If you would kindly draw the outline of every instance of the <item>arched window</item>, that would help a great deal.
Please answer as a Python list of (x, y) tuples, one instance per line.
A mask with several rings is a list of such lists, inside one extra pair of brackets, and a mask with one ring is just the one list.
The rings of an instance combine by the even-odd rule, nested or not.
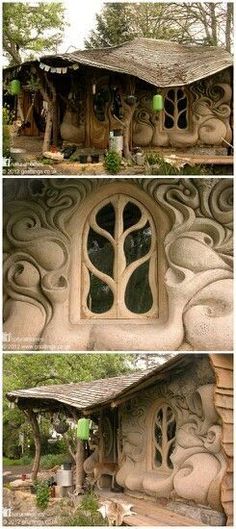
[(87, 218), (83, 232), (81, 282), (81, 298), (82, 318), (138, 318), (142, 317), (154, 318), (158, 316), (157, 273), (157, 242), (156, 229), (151, 215), (144, 205), (134, 198), (122, 193), (118, 193), (99, 202), (92, 210)]
[(158, 469), (156, 468), (166, 471), (170, 471), (173, 467), (170, 457), (174, 449), (175, 441), (176, 421), (174, 413), (171, 407), (166, 403), (165, 403), (158, 407), (154, 415), (153, 432), (153, 468)]
[(183, 130), (188, 129), (189, 125), (188, 106), (188, 96), (184, 88), (172, 88), (167, 91), (165, 95), (164, 110), (164, 129), (171, 129), (175, 128)]

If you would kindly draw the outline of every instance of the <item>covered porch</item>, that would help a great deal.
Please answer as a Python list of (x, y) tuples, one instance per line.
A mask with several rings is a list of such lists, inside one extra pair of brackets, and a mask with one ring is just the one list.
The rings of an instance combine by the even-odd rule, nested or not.
[[(37, 415), (44, 413), (54, 414), (60, 413), (76, 422), (80, 417), (89, 418), (96, 425), (95, 430), (91, 430), (88, 439), (89, 451), (84, 441), (77, 437), (75, 449), (68, 445), (74, 464), (73, 480), (69, 492), (76, 504), (76, 498), (85, 492), (87, 486), (94, 488), (100, 504), (106, 507), (106, 515), (115, 525), (152, 526), (232, 525), (232, 354), (196, 354), (180, 354), (158, 367), (117, 377), (73, 384), (39, 387), (11, 392), (7, 394), (8, 399), (23, 410), (31, 424), (34, 433), (35, 447), (35, 459), (29, 486), (36, 480), (40, 463), (40, 432)], [(174, 439), (172, 404), (175, 411), (175, 402), (180, 403), (182, 398), (168, 389), (167, 384), (175, 380), (181, 385), (188, 375), (187, 394), (194, 376), (199, 379), (204, 371), (205, 377), (197, 392), (193, 389), (191, 409), (198, 408), (199, 427), (206, 428), (210, 435), (218, 435), (222, 430), (222, 438), (217, 441), (217, 459), (212, 455), (211, 442), (216, 443), (206, 433), (198, 438), (188, 431), (193, 415), (189, 416), (184, 403), (181, 415), (183, 424), (176, 422), (177, 428), (176, 446), (181, 442), (186, 453), (185, 460), (191, 448), (196, 467), (194, 471), (195, 480), (199, 471), (204, 473), (200, 488), (195, 481), (192, 486), (200, 500), (201, 490), (209, 488), (207, 471), (201, 467), (202, 455), (204, 461), (211, 461), (211, 468), (216, 470), (215, 492), (203, 505), (199, 500), (193, 501), (194, 496), (188, 495), (188, 488), (181, 494), (181, 481), (176, 493), (172, 486), (172, 469), (159, 464), (159, 469), (146, 467), (146, 459), (150, 458), (150, 433), (153, 427), (150, 413), (157, 390), (162, 395), (159, 407), (163, 430), (165, 424), (170, 424), (168, 447)], [(169, 456), (164, 445), (159, 440), (158, 449), (168, 464)], [(169, 392), (170, 400), (163, 401), (163, 396)], [(205, 450), (203, 443), (209, 443), (210, 452)], [(217, 381), (213, 387), (211, 370)], [(141, 421), (146, 420), (149, 418), (144, 430)], [(118, 523), (120, 519), (120, 509), (122, 509), (122, 523)], [(216, 460), (223, 463), (221, 471)], [(63, 498), (65, 490), (59, 492)], [(176, 466), (177, 475), (180, 470)], [(184, 435), (182, 443), (180, 437)]]

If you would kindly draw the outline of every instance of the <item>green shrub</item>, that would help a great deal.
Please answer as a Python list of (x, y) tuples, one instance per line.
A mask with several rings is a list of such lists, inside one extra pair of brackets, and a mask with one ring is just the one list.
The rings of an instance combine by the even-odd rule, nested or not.
[(6, 466), (21, 466), (30, 465), (32, 462), (32, 457), (26, 455), (21, 458), (17, 459), (11, 459), (7, 457), (3, 457), (3, 465)]
[(2, 141), (3, 151), (3, 156), (7, 158), (11, 157), (10, 156), (10, 126), (13, 122), (15, 117), (15, 112), (10, 110), (10, 108), (7, 104), (3, 107), (2, 114), (2, 125), (3, 137)]
[(187, 175), (198, 175), (202, 176), (206, 175), (215, 174), (215, 170), (205, 165), (193, 165), (187, 164), (180, 168), (178, 168), (171, 164), (167, 162), (161, 154), (155, 152), (151, 152), (146, 155), (146, 162), (151, 166), (158, 166), (156, 167), (152, 167), (151, 172), (152, 175), (156, 174), (157, 175), (172, 175), (176, 176)]
[(149, 164), (150, 165), (155, 165), (159, 164), (160, 160), (160, 155), (157, 153), (153, 152), (153, 153), (151, 152), (146, 155), (146, 160)]
[(84, 495), (79, 506), (75, 515), (70, 517), (65, 520), (63, 518), (63, 525), (68, 526), (102, 526), (107, 525), (107, 521), (103, 519), (102, 515), (98, 511), (99, 506), (98, 501), (96, 495), (92, 492), (91, 492)]
[(207, 169), (207, 167), (203, 165), (194, 165), (192, 166), (188, 164), (179, 170), (179, 174), (186, 175), (208, 175), (212, 174), (210, 169)]
[(39, 509), (44, 510), (47, 508), (49, 501), (50, 494), (49, 493), (49, 487), (46, 481), (38, 481), (35, 483), (36, 495), (36, 504)]
[(51, 454), (43, 455), (41, 458), (40, 467), (43, 469), (50, 469), (57, 465), (60, 465), (64, 463), (66, 459), (67, 462), (68, 460), (68, 454), (62, 454), (58, 453), (60, 454)]
[(106, 171), (110, 174), (116, 174), (120, 172), (121, 166), (122, 158), (120, 154), (113, 150), (110, 150), (106, 155), (104, 161), (104, 166)]
[(98, 501), (96, 496), (94, 492), (90, 492), (86, 494), (85, 494), (82, 499), (80, 504), (80, 508), (86, 510), (84, 511), (97, 512), (98, 506)]

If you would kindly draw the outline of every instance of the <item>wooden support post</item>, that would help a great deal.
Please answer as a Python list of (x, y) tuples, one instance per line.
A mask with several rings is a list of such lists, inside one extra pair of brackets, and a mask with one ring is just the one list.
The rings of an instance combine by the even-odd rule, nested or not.
[(48, 107), (46, 119), (46, 126), (44, 135), (43, 146), (42, 151), (43, 153), (50, 150), (51, 138), (52, 129), (53, 121), (53, 106), (51, 102), (48, 102)]
[(33, 482), (37, 479), (37, 475), (39, 470), (41, 453), (41, 439), (39, 426), (37, 418), (37, 414), (35, 413), (31, 410), (25, 410), (24, 412), (27, 418), (31, 425), (33, 432), (34, 441), (35, 447), (35, 453), (34, 460), (32, 468), (32, 472), (31, 476)]
[(53, 101), (52, 118), (52, 123), (53, 139), (53, 143), (56, 147), (58, 144), (58, 134), (59, 130), (58, 123), (58, 101), (57, 94), (55, 94), (54, 98), (56, 99)]
[(82, 442), (79, 438), (77, 442), (76, 456), (75, 454), (76, 472), (76, 491), (77, 493), (81, 493), (83, 488), (83, 484), (85, 476), (83, 465), (85, 458), (85, 453), (83, 441)]
[(55, 144), (57, 144), (58, 129), (57, 110), (57, 95), (55, 87), (52, 81), (50, 81), (47, 75), (41, 71), (40, 71), (39, 67), (33, 67), (32, 72), (37, 74), (40, 84), (39, 88), (42, 96), (44, 100), (48, 102), (48, 110), (46, 118), (46, 125), (43, 144), (42, 152), (50, 150), (51, 138), (52, 132), (53, 130), (53, 139), (55, 139)]
[(93, 99), (92, 92), (92, 88), (91, 83), (87, 80), (86, 87), (86, 102), (85, 117), (86, 115), (85, 122), (85, 147), (90, 147), (91, 145), (91, 123), (93, 110), (92, 97)]

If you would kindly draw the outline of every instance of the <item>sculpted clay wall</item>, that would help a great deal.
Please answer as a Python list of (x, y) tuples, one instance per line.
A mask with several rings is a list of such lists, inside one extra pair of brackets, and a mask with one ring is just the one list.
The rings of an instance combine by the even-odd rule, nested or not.
[[(74, 82), (68, 95), (68, 102), (61, 126), (61, 135), (64, 140), (79, 144), (87, 142), (94, 147), (103, 149), (108, 147), (109, 130), (120, 128), (123, 122), (132, 120), (132, 139), (133, 145), (145, 147), (166, 147), (170, 146), (180, 148), (207, 145), (228, 147), (227, 143), (232, 141), (232, 131), (230, 122), (232, 99), (232, 80), (230, 70), (226, 70), (188, 86), (171, 89), (157, 89), (163, 95), (165, 102), (165, 109), (158, 113), (153, 111), (152, 107), (153, 87), (137, 79), (135, 87), (132, 91), (127, 80), (125, 85), (122, 78), (114, 74), (103, 75), (93, 72), (93, 80), (96, 80), (97, 90), (93, 100)], [(89, 86), (87, 93), (91, 93), (90, 78), (85, 76), (82, 80), (82, 86)], [(128, 100), (133, 97), (132, 104)], [(118, 87), (112, 90), (111, 86)]]
[[(4, 232), (5, 349), (120, 350), (232, 350), (232, 179), (162, 179), (55, 179), (6, 179), (4, 206), (5, 211)], [(143, 302), (139, 314), (128, 303), (136, 288), (131, 288), (134, 274), (139, 270), (146, 274), (142, 294)], [(109, 246), (113, 261), (113, 270), (106, 270), (102, 261), (95, 266), (92, 256), (98, 240)], [(109, 307), (92, 309), (98, 283), (101, 292), (109, 295)], [(137, 234), (145, 241), (141, 255), (132, 254)], [(108, 209), (113, 219), (115, 234), (106, 223)], [(129, 216), (126, 225), (124, 220), (128, 210)], [(147, 298), (151, 300), (149, 306), (144, 305)], [(91, 248), (89, 244), (90, 233), (93, 239)]]
[(207, 506), (214, 510), (222, 511), (221, 496), (221, 484), (226, 472), (227, 462), (225, 454), (222, 448), (222, 421), (216, 410), (214, 402), (214, 376), (207, 356), (202, 355), (195, 358), (187, 371), (170, 376), (169, 381), (154, 384), (150, 389), (141, 391), (135, 398), (120, 406), (120, 441), (121, 449), (119, 459), (119, 470), (116, 476), (117, 483), (129, 491), (140, 491), (155, 497), (179, 498), (186, 502), (191, 501), (198, 504)]
[(232, 138), (232, 132), (230, 124), (232, 97), (232, 91), (229, 71), (221, 72), (221, 76), (217, 75), (208, 78), (189, 86), (178, 89), (163, 89), (160, 91), (170, 104), (165, 104), (165, 110), (160, 113), (154, 113), (152, 109), (152, 95), (146, 91), (140, 92), (138, 99), (137, 108), (134, 115), (133, 136), (134, 144), (142, 146), (165, 147), (170, 146), (182, 148), (198, 145), (222, 145), (227, 148), (227, 144), (223, 141), (231, 142)]

